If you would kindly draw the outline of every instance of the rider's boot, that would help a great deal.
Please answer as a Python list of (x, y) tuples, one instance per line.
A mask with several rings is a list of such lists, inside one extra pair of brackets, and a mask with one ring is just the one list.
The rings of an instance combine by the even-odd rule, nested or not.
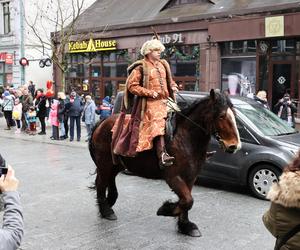
[(165, 143), (164, 136), (159, 136), (156, 141), (156, 150), (157, 156), (159, 160), (159, 165), (161, 169), (165, 169), (163, 168), (173, 165), (175, 159), (174, 157), (169, 155), (166, 150), (165, 147)]

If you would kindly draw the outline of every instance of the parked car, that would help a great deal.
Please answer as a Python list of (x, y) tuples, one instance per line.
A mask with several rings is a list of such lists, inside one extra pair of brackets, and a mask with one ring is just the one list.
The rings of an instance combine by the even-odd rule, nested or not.
[[(244, 97), (232, 96), (230, 98), (234, 106), (236, 114), (236, 120), (242, 143), (242, 148), (234, 154), (227, 154), (222, 150), (214, 137), (212, 137), (209, 147), (209, 151), (217, 151), (203, 166), (199, 177), (224, 182), (235, 184), (248, 187), (256, 197), (264, 200), (273, 182), (277, 182), (284, 167), (288, 165), (296, 155), (300, 147), (300, 135), (296, 130), (292, 128), (284, 121), (279, 118), (273, 113), (254, 100)], [(191, 92), (181, 92), (177, 99), (177, 104), (182, 108), (207, 95), (209, 93)], [(122, 98), (122, 91), (117, 95), (116, 99), (114, 112), (117, 113), (120, 109), (120, 105)]]

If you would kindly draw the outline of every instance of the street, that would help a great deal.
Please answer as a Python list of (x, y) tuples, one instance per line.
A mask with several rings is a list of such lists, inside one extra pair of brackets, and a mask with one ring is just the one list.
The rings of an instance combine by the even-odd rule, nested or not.
[(28, 250), (43, 249), (186, 249), (225, 250), (240, 249), (247, 250), (262, 249), (266, 250), (273, 249), (275, 240), (263, 226), (261, 218), (269, 206), (269, 202), (263, 201), (252, 197), (247, 193), (239, 193), (239, 188), (219, 189), (213, 185), (197, 186), (193, 189), (194, 205), (190, 213), (190, 219), (197, 224), (202, 234), (201, 238), (192, 238), (178, 234), (176, 228), (176, 222), (173, 218), (156, 216), (156, 211), (164, 200), (177, 198), (162, 180), (149, 180), (138, 177), (120, 174), (117, 179), (117, 184), (119, 191), (119, 198), (114, 208), (118, 217), (118, 221), (107, 221), (99, 217), (95, 199), (95, 192), (89, 189), (94, 179), (93, 173), (95, 168), (88, 151), (87, 144), (83, 142), (54, 142), (45, 138), (50, 136), (31, 137), (26, 135), (14, 135), (12, 131), (6, 132), (1, 129), (0, 134), (0, 143), (1, 153), (16, 170), (16, 174), (20, 181), (20, 192), (24, 210), (25, 228), (25, 235), (20, 249)]

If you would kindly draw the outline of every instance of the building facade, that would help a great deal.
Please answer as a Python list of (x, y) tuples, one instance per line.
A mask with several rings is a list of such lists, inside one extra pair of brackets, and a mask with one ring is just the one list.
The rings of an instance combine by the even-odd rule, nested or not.
[[(83, 93), (91, 93), (99, 102), (105, 95), (114, 95), (123, 88), (126, 78), (126, 69), (129, 64), (139, 58), (139, 51), (143, 43), (153, 36), (152, 27), (159, 33), (161, 41), (165, 44), (166, 50), (163, 56), (170, 62), (175, 80), (182, 89), (206, 91), (212, 88), (218, 88), (231, 94), (248, 95), (261, 90), (267, 90), (269, 103), (272, 107), (287, 91), (295, 100), (299, 98), (300, 69), (299, 50), (300, 32), (298, 23), (300, 16), (300, 6), (298, 1), (285, 0), (280, 2), (273, 0), (264, 1), (212, 0), (199, 0), (143, 1), (127, 0), (122, 2), (115, 0), (104, 0), (96, 2), (82, 14), (77, 24), (77, 31), (68, 43), (68, 70), (66, 80), (68, 90), (75, 89)], [(56, 77), (60, 77), (58, 70), (54, 68)]]

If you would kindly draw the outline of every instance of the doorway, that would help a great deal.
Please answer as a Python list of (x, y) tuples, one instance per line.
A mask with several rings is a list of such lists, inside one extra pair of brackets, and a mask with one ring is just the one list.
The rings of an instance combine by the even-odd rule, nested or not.
[(267, 92), (271, 93), (271, 106), (273, 111), (276, 112), (275, 108), (274, 107), (278, 101), (282, 98), (285, 93), (289, 93), (292, 97), (293, 96), (294, 82), (293, 76), (294, 76), (293, 72), (294, 70), (293, 63), (291, 62), (273, 62), (271, 65), (271, 84), (269, 84), (269, 91)]

